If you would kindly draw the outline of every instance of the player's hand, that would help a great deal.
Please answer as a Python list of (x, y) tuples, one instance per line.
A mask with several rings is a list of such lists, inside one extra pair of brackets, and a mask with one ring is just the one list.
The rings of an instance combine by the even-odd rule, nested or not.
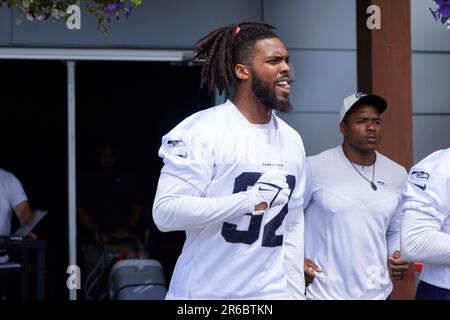
[(389, 267), (392, 279), (395, 280), (402, 280), (405, 276), (407, 272), (409, 264), (409, 262), (402, 259), (401, 255), (399, 250), (397, 250), (393, 253), (392, 257), (389, 257)]
[(322, 272), (322, 271), (319, 266), (318, 266), (310, 259), (305, 258), (304, 261), (304, 270), (305, 282), (305, 286), (308, 287), (314, 281), (315, 277), (315, 272)]
[(279, 171), (269, 171), (261, 176), (249, 192), (251, 198), (252, 204), (256, 211), (263, 210), (281, 205), (285, 205), (288, 201), (290, 192), (289, 187), (286, 181), (287, 172)]

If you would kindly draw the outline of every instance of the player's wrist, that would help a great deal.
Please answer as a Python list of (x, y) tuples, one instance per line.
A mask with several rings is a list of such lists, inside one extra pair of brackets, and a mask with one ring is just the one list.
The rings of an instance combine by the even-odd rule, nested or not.
[(269, 203), (258, 193), (256, 189), (251, 189), (253, 190), (247, 191), (247, 195), (249, 196), (249, 207), (248, 212), (252, 213), (256, 211), (262, 212), (266, 210), (269, 206)]
[(263, 211), (267, 209), (268, 207), (268, 206), (267, 202), (262, 202), (258, 204), (257, 204), (254, 209), (256, 211)]

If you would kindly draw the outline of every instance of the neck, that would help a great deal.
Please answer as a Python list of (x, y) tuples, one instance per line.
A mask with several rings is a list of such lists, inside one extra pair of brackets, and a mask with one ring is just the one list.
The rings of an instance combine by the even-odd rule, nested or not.
[(251, 124), (265, 124), (270, 122), (272, 113), (272, 110), (267, 107), (255, 99), (252, 93), (250, 88), (246, 88), (238, 87), (236, 90), (236, 94), (232, 100), (237, 108)]
[(376, 155), (375, 150), (364, 151), (356, 149), (348, 144), (344, 141), (343, 145), (342, 143), (342, 148), (345, 155), (350, 161), (356, 164), (363, 166), (369, 166), (373, 165), (376, 160)]

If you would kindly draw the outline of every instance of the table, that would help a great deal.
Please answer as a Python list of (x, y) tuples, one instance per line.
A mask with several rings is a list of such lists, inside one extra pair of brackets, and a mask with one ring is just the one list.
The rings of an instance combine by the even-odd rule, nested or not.
[[(0, 269), (0, 272), (21, 272), (21, 299), (28, 299), (28, 289), (29, 287), (28, 274), (31, 270), (36, 272), (36, 300), (43, 300), (45, 296), (45, 275), (46, 271), (45, 264), (45, 260), (47, 245), (45, 241), (40, 240), (20, 239), (16, 239), (8, 237), (2, 237), (0, 240), (0, 249), (6, 250), (10, 253), (14, 251), (21, 251), (22, 261), (13, 261), (21, 264), (18, 266), (13, 264), (10, 268), (6, 267)], [(30, 263), (30, 252), (35, 252), (36, 257), (34, 265)]]

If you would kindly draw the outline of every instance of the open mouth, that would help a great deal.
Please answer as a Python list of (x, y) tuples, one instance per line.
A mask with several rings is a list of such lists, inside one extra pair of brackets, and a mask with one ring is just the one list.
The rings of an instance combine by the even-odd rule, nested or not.
[(276, 86), (284, 90), (285, 91), (290, 92), (291, 85), (290, 87), (290, 85), (292, 82), (293, 81), (288, 79), (290, 78), (284, 78), (277, 80), (275, 84), (277, 85)]

